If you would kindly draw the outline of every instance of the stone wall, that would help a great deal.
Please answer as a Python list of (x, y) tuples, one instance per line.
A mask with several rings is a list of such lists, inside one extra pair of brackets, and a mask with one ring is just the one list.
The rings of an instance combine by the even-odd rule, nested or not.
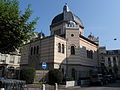
[(36, 70), (34, 81), (35, 82), (44, 82), (48, 81), (48, 72), (50, 71), (46, 70)]

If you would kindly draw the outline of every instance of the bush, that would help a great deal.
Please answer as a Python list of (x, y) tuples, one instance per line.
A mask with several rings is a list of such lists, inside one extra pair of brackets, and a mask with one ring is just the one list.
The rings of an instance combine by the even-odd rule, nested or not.
[(50, 70), (49, 73), (49, 84), (55, 84), (56, 83), (60, 84), (62, 82), (63, 78), (63, 74), (60, 70), (56, 69), (52, 70)]
[(24, 67), (23, 69), (22, 67), (20, 74), (20, 78), (21, 80), (25, 80), (26, 82), (27, 83), (29, 84), (33, 83), (35, 74), (35, 69), (31, 67)]

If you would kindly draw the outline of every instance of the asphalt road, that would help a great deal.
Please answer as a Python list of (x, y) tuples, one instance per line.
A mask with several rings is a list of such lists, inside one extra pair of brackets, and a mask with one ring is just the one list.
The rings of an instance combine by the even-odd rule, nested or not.
[(104, 86), (96, 86), (84, 87), (80, 87), (78, 86), (64, 89), (58, 89), (61, 90), (120, 90), (120, 81), (116, 81), (115, 83), (111, 83)]
[[(92, 86), (82, 87), (78, 86), (66, 88), (62, 87), (64, 88), (60, 88), (57, 90), (120, 90), (120, 80), (118, 81), (117, 81), (114, 83), (110, 83), (106, 85), (102, 86)], [(40, 88), (31, 88), (27, 89), (27, 88), (24, 90), (43, 90)], [(44, 90), (55, 90), (54, 87), (54, 86), (49, 87), (51, 86), (45, 88), (47, 89)]]

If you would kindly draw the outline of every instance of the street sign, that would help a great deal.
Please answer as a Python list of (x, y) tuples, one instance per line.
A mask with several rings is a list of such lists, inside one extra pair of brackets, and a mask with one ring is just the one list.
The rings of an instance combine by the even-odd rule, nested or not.
[(45, 69), (46, 69), (47, 65), (46, 62), (42, 62), (42, 68)]

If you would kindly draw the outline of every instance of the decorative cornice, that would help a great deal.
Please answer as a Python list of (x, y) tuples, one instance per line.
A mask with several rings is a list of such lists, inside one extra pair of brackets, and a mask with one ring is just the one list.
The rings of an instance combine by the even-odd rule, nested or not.
[(89, 42), (97, 46), (98, 46), (98, 44), (92, 41), (85, 37), (81, 35), (80, 34), (80, 38), (84, 39)]

